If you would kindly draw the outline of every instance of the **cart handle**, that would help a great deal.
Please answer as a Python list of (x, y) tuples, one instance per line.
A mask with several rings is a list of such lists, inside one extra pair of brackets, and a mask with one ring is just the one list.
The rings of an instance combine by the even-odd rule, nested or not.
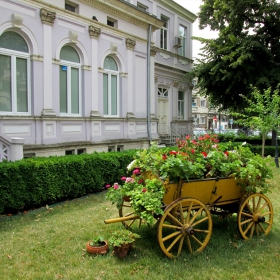
[(130, 216), (116, 218), (104, 220), (104, 223), (107, 224), (121, 222), (127, 221), (131, 220), (140, 219), (140, 216), (138, 215), (128, 215)]

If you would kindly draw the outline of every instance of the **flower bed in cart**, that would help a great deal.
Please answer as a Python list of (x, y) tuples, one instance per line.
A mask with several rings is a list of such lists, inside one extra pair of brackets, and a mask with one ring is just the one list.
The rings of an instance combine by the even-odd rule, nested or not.
[(164, 183), (171, 182), (176, 182), (181, 179), (186, 181), (193, 180), (199, 180), (207, 178), (224, 178), (233, 177), (240, 182), (241, 186), (246, 192), (251, 193), (259, 192), (266, 193), (269, 187), (268, 179), (272, 178), (272, 172), (268, 165), (267, 158), (263, 158), (259, 155), (252, 153), (250, 149), (244, 145), (235, 146), (233, 150), (228, 150), (226, 146), (218, 143), (217, 135), (211, 135), (207, 134), (195, 140), (188, 136), (182, 140), (177, 140), (177, 147), (173, 151), (168, 148), (159, 148), (154, 142), (150, 149), (146, 149), (137, 151), (134, 160), (129, 164), (128, 168), (129, 176), (122, 177), (123, 184), (116, 183), (112, 186), (108, 185), (108, 190), (105, 198), (113, 202), (120, 209), (124, 198), (129, 198), (131, 206), (138, 215), (143, 219), (152, 224), (154, 221), (154, 216), (163, 214), (163, 210), (162, 203), (164, 195)]

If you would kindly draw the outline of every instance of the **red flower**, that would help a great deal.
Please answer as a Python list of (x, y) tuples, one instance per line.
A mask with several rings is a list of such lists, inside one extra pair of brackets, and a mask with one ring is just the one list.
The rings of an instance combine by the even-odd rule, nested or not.
[(165, 154), (163, 154), (162, 157), (163, 160), (166, 160), (167, 159), (167, 155)]
[(144, 188), (143, 187), (142, 192), (146, 192), (147, 190), (148, 189)]
[(195, 151), (193, 148), (191, 151), (194, 155)]
[(223, 153), (227, 156), (229, 156), (229, 155), (228, 151), (226, 151)]
[(187, 140), (192, 136), (188, 135), (186, 136), (186, 140)]
[(177, 153), (178, 152), (173, 150), (169, 152), (171, 153), (170, 154), (176, 155)]
[(143, 183), (143, 179), (140, 179), (138, 182), (138, 184), (142, 184)]
[(204, 157), (207, 157), (207, 153), (206, 152), (202, 152), (200, 153), (204, 155)]

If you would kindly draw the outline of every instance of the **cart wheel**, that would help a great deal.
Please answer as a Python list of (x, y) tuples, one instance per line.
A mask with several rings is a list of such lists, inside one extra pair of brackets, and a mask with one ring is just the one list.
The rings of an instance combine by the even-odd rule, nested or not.
[[(119, 210), (119, 217), (125, 217), (136, 214), (135, 213), (134, 210), (133, 210), (129, 201), (123, 200), (123, 202), (120, 209)], [(126, 221), (123, 221), (122, 223), (125, 227), (126, 228), (130, 228), (133, 226), (137, 227), (139, 228), (142, 224), (142, 219), (141, 219), (137, 218), (139, 219), (134, 219)]]
[(261, 194), (253, 194), (248, 196), (241, 205), (239, 209), (237, 222), (239, 231), (242, 237), (246, 240), (251, 239), (255, 233), (258, 236), (262, 234), (267, 235), (271, 229), (273, 221), (273, 210), (272, 205), (269, 199), (265, 195)]
[(175, 257), (179, 256), (183, 248), (184, 241), (186, 241), (186, 247), (188, 247), (190, 253), (203, 251), (210, 239), (212, 231), (212, 218), (210, 212), (206, 206), (198, 200), (193, 198), (179, 198), (173, 202), (166, 208), (164, 213), (158, 224), (158, 242), (164, 254), (169, 257)]

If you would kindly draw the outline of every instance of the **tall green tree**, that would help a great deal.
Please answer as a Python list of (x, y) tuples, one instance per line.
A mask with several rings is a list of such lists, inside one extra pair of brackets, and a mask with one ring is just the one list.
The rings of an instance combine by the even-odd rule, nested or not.
[(265, 141), (267, 137), (268, 132), (272, 130), (277, 130), (280, 124), (280, 119), (279, 110), (280, 104), (279, 87), (273, 91), (269, 88), (262, 93), (256, 88), (252, 88), (252, 99), (248, 99), (245, 95), (241, 95), (241, 97), (247, 105), (243, 113), (240, 113), (232, 111), (231, 115), (237, 118), (236, 123), (238, 123), (255, 130), (256, 129), (260, 131), (262, 138), (262, 157), (264, 157), (264, 153)]
[(198, 77), (198, 84), (199, 94), (207, 96), (214, 105), (221, 106), (225, 109), (231, 108), (235, 110), (242, 110), (245, 104), (241, 95), (250, 98), (252, 93), (251, 84), (262, 92), (270, 87), (274, 90), (280, 82), (280, 5), (274, 0), (204, 0), (199, 15), (200, 28), (210, 27), (210, 29), (218, 32), (218, 37), (214, 39), (206, 39), (194, 37), (194, 39), (198, 40), (203, 43), (201, 57), (195, 65), (191, 73), (192, 77)]

